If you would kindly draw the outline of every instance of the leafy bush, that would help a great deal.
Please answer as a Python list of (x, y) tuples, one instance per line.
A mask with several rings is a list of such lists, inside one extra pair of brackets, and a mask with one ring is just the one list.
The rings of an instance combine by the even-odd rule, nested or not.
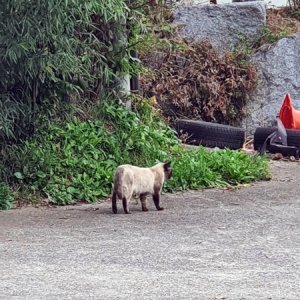
[(13, 202), (14, 198), (7, 185), (7, 184), (1, 182), (0, 185), (0, 210), (7, 210), (12, 208), (13, 206)]
[(197, 189), (207, 187), (217, 187), (262, 179), (268, 177), (268, 168), (266, 160), (260, 157), (251, 157), (242, 153), (228, 150), (222, 151), (209, 152), (201, 148), (196, 151), (189, 151), (180, 146), (173, 131), (168, 127), (154, 114), (150, 106), (145, 101), (136, 104), (139, 109), (139, 117), (135, 113), (127, 111), (123, 106), (117, 106), (105, 105), (100, 114), (102, 120), (94, 121), (81, 121), (77, 119), (63, 125), (51, 125), (46, 132), (42, 132), (33, 139), (26, 142), (16, 156), (13, 171), (15, 180), (31, 189), (46, 193), (51, 201), (58, 204), (69, 204), (76, 200), (95, 201), (103, 197), (108, 196), (112, 189), (113, 173), (117, 165), (126, 163), (143, 166), (150, 166), (159, 161), (172, 160), (174, 169), (174, 177), (166, 186), (166, 190), (187, 189)]

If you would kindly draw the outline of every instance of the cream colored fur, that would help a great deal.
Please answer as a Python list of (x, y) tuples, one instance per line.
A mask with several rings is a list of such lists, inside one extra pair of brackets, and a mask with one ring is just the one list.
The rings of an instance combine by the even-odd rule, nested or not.
[(164, 209), (159, 206), (159, 195), (163, 186), (164, 181), (170, 178), (172, 174), (170, 163), (159, 163), (149, 168), (143, 168), (131, 165), (120, 165), (116, 170), (114, 180), (114, 189), (112, 198), (113, 212), (117, 214), (117, 198), (122, 199), (125, 213), (129, 213), (128, 207), (128, 203), (134, 195), (139, 196), (142, 204), (143, 211), (147, 211), (146, 202), (146, 196), (150, 194), (152, 195), (155, 204), (158, 210)]
[(150, 168), (142, 168), (130, 165), (121, 165), (117, 168), (115, 176), (116, 180), (114, 184), (118, 186), (116, 190), (118, 198), (123, 199), (124, 197), (129, 200), (134, 195), (138, 196), (144, 193), (150, 194), (154, 194), (155, 181), (161, 181), (156, 183), (161, 185), (160, 191), (161, 190), (162, 184), (165, 180), (165, 176), (162, 162)]

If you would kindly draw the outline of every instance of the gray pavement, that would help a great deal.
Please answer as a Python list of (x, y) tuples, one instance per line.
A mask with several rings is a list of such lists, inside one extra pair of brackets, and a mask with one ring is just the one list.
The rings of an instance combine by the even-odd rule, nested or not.
[(210, 190), (163, 195), (164, 211), (156, 212), (151, 202), (149, 212), (143, 213), (138, 205), (131, 204), (132, 215), (111, 214), (110, 203), (52, 208), (23, 208), (0, 213), (0, 299), (264, 299), (277, 299), (300, 300), (300, 163), (273, 162), (272, 167), (274, 177), (272, 181), (258, 183), (235, 190)]

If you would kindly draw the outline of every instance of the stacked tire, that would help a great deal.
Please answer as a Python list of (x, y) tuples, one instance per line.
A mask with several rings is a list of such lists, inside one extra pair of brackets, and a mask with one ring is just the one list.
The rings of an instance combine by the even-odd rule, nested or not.
[[(291, 130), (287, 129), (287, 140), (288, 146), (298, 148), (296, 149), (290, 149), (287, 147), (282, 146), (278, 145), (279, 146), (273, 146), (269, 144), (266, 145), (266, 150), (270, 152), (271, 153), (281, 153), (285, 156), (298, 156), (297, 150), (299, 153), (300, 145), (300, 131), (298, 130)], [(254, 134), (254, 149), (258, 151), (260, 151), (264, 143), (268, 136), (277, 130), (277, 127), (271, 127), (267, 128), (263, 127), (258, 127), (260, 128), (257, 128)]]
[(176, 129), (179, 135), (183, 135), (183, 134), (187, 136), (186, 143), (194, 145), (201, 145), (207, 147), (229, 148), (234, 150), (242, 148), (245, 141), (245, 130), (241, 128), (231, 127), (233, 126), (224, 125), (213, 123), (200, 121), (181, 119), (176, 122)]

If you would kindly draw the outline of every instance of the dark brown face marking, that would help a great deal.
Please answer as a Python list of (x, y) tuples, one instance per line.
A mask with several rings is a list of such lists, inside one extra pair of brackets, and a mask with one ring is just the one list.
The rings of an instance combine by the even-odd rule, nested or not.
[(164, 168), (165, 177), (166, 179), (170, 179), (172, 177), (172, 173), (171, 162), (165, 162), (163, 166)]
[(168, 171), (169, 168), (170, 170), (171, 166), (171, 162), (165, 162), (163, 166), (164, 167), (164, 171)]

